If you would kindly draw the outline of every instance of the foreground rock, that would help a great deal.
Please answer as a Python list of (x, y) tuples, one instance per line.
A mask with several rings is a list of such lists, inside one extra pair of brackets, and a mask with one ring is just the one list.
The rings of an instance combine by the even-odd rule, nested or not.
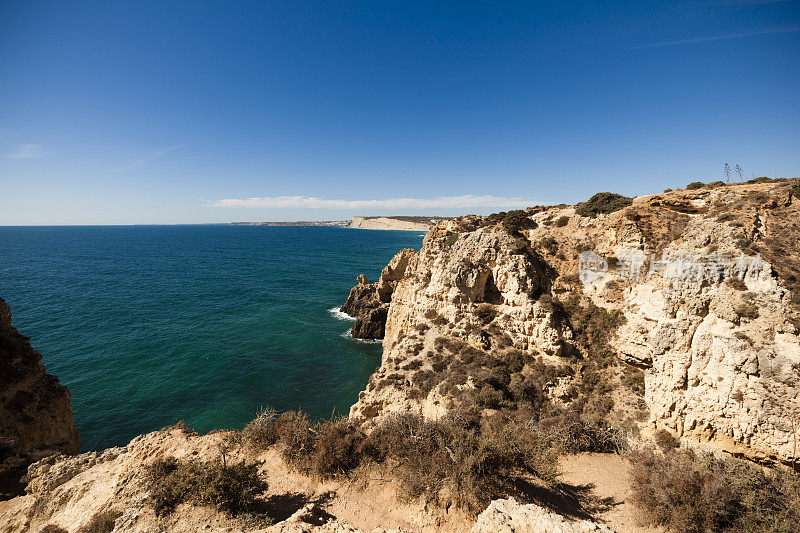
[(42, 356), (32, 348), (28, 338), (20, 334), (11, 324), (11, 311), (4, 300), (0, 299), (0, 499), (21, 493), (23, 486), (19, 480), (30, 463), (52, 453), (77, 453), (80, 447), (80, 436), (74, 423), (69, 390), (60, 384), (56, 377), (48, 374), (41, 362)]
[[(180, 428), (168, 428), (134, 438), (127, 446), (70, 456), (53, 456), (30, 466), (27, 494), (0, 503), (0, 533), (32, 533), (41, 531), (47, 526), (62, 528), (71, 533), (79, 531), (96, 517), (108, 514), (114, 517), (114, 532), (166, 531), (186, 533), (199, 531), (226, 532), (334, 532), (467, 531), (473, 521), (457, 512), (428, 509), (422, 502), (399, 502), (392, 487), (380, 480), (350, 483), (343, 479), (324, 482), (301, 474), (287, 466), (276, 449), (255, 452), (239, 447), (230, 448), (227, 431), (201, 435)], [(230, 463), (242, 461), (259, 464), (259, 475), (268, 482), (268, 490), (259, 497), (259, 506), (251, 511), (233, 516), (208, 506), (179, 504), (173, 512), (157, 515), (150, 500), (152, 486), (147, 467), (159, 458), (173, 457), (179, 460), (222, 461), (221, 450), (226, 450), (226, 460)]]
[(604, 526), (587, 520), (569, 521), (560, 515), (534, 504), (522, 505), (512, 499), (494, 500), (485, 511), (481, 513), (470, 533), (582, 533), (599, 532), (611, 533), (612, 530)]

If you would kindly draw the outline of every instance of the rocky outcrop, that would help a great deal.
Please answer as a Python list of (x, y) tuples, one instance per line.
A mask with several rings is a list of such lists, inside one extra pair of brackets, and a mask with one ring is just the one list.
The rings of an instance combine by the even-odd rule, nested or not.
[[(521, 351), (526, 362), (535, 358), (558, 365), (578, 350), (586, 354), (598, 348), (611, 350), (623, 364), (605, 371), (612, 382), (641, 369), (644, 373), (643, 398), (618, 389), (613, 395), (619, 421), (633, 419), (645, 435), (664, 428), (688, 442), (704, 442), (729, 452), (763, 460), (793, 461), (800, 448), (800, 341), (799, 332), (800, 270), (800, 202), (792, 201), (793, 182), (729, 186), (639, 197), (627, 208), (593, 218), (579, 216), (571, 206), (529, 209), (529, 224), (511, 228), (477, 216), (443, 221), (426, 236), (421, 250), (410, 258), (403, 277), (396, 281), (386, 317), (383, 361), (350, 413), (357, 420), (377, 420), (389, 413), (410, 410), (431, 417), (441, 416), (453, 406), (453, 396), (482, 388), (481, 366), (464, 366), (464, 353), (504, 360)], [(575, 317), (564, 314), (564, 302), (581, 301), (582, 319), (592, 321), (592, 314), (620, 312), (625, 318), (608, 331), (608, 347), (586, 346), (586, 327), (577, 339)], [(548, 383), (550, 398), (566, 402), (571, 377)], [(526, 363), (521, 370), (508, 371), (525, 376), (532, 363)], [(463, 375), (454, 377), (453, 363)], [(582, 365), (573, 365), (577, 376)]]
[(0, 492), (6, 497), (19, 493), (22, 486), (19, 481), (30, 462), (56, 452), (77, 453), (80, 446), (80, 437), (74, 423), (69, 390), (60, 384), (56, 377), (48, 374), (41, 362), (42, 356), (32, 348), (28, 338), (20, 334), (11, 324), (11, 311), (4, 301), (0, 298)]
[[(62, 528), (71, 533), (86, 531), (93, 518), (104, 513), (114, 515), (114, 532), (164, 531), (186, 533), (200, 531), (221, 532), (301, 533), (435, 531), (448, 520), (451, 531), (466, 531), (472, 522), (456, 512), (445, 513), (416, 502), (402, 503), (382, 479), (363, 483), (344, 483), (339, 479), (326, 482), (303, 475), (285, 463), (278, 449), (258, 450), (232, 445), (234, 434), (222, 431), (201, 435), (182, 428), (165, 429), (136, 437), (125, 446), (68, 457), (52, 456), (31, 465), (26, 495), (0, 503), (0, 533), (38, 533), (48, 526)], [(239, 514), (226, 513), (214, 507), (182, 503), (173, 512), (160, 515), (155, 512), (151, 496), (153, 482), (147, 467), (161, 458), (172, 457), (180, 461), (190, 459), (205, 463), (221, 461), (223, 451), (229, 464), (241, 462), (258, 465), (258, 474), (266, 482), (267, 490), (258, 496), (258, 505), (250, 512)]]
[(470, 533), (579, 533), (602, 532), (611, 533), (612, 530), (602, 525), (587, 520), (569, 521), (560, 515), (535, 504), (522, 505), (512, 499), (500, 499), (492, 502), (487, 509), (481, 513)]
[(385, 328), (389, 306), (393, 292), (398, 282), (404, 275), (410, 259), (417, 253), (411, 249), (405, 249), (397, 253), (387, 266), (383, 270), (378, 281), (374, 283), (368, 283), (366, 276), (362, 274), (357, 277), (358, 284), (351, 290), (347, 300), (339, 310), (357, 319), (351, 330), (351, 334), (354, 338), (375, 340), (384, 338)]

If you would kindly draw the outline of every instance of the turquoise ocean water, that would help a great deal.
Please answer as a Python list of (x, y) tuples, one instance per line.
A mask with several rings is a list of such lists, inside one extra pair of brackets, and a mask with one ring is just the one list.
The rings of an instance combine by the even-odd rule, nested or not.
[(0, 227), (0, 295), (12, 308), (13, 323), (43, 356), (47, 369), (71, 389), (73, 408), (84, 451), (125, 444), (131, 437), (183, 420), (198, 431), (242, 427), (263, 404), (280, 410), (302, 408), (314, 418), (346, 413), (380, 361), (381, 345), (356, 341), (344, 335), (352, 323), (337, 318), (329, 310), (342, 304), (360, 272), (373, 282), (390, 258), (402, 248), (420, 248), (423, 236), (418, 232), (371, 231), (331, 227), (269, 227), (212, 225), (200, 226), (53, 227)]

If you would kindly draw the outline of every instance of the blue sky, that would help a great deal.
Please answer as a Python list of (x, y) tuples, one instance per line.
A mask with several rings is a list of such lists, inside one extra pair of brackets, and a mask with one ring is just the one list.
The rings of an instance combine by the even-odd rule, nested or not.
[(800, 1), (745, 0), (592, 2), (145, 2), (0, 1), (0, 225), (65, 224), (196, 223), (247, 220), (344, 219), (356, 214), (435, 214), (486, 213), (532, 203), (574, 203), (604, 189), (632, 195), (656, 192), (700, 179), (720, 180), (722, 163), (741, 164), (746, 175), (793, 176), (800, 174)]

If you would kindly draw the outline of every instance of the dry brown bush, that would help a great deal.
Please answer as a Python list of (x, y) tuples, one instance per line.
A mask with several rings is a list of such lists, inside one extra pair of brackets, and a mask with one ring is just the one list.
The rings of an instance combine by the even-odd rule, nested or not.
[(687, 450), (676, 450), (661, 455), (650, 450), (642, 450), (631, 453), (633, 501), (644, 511), (643, 515), (649, 522), (677, 532), (699, 533), (708, 531), (782, 533), (796, 532), (800, 519), (800, 479), (796, 474), (781, 470), (766, 471), (761, 467), (735, 458), (717, 459), (710, 455), (700, 455)]

